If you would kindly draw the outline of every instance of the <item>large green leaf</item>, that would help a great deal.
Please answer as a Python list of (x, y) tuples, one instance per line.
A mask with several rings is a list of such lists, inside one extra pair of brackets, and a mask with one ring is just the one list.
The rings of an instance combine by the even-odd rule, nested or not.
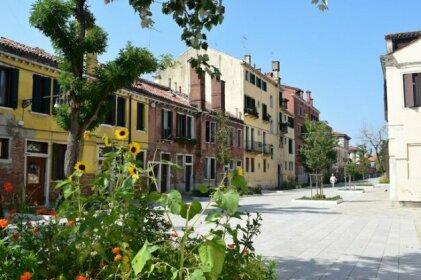
[(152, 257), (152, 253), (158, 249), (159, 247), (155, 245), (154, 246), (150, 246), (150, 244), (146, 240), (143, 246), (136, 255), (133, 259), (131, 263), (133, 269), (136, 275), (137, 275), (142, 272), (143, 269), (147, 261)]
[[(191, 204), (182, 204), (181, 210), (180, 213), (181, 217), (186, 218), (184, 219), (190, 220), (202, 210), (202, 207), (200, 202), (196, 200), (193, 200)], [(188, 212), (188, 218), (187, 215), (187, 210)]]
[(228, 191), (224, 192), (220, 190), (216, 191), (214, 194), (213, 199), (219, 208), (220, 208), (227, 211), (228, 213), (233, 214), (235, 213), (238, 207), (240, 197), (238, 192), (236, 190), (230, 189)]
[(197, 269), (191, 274), (190, 275), (189, 279), (192, 280), (206, 280), (205, 276), (202, 270), (198, 269)]
[(214, 280), (217, 279), (222, 270), (224, 262), (226, 246), (225, 242), (222, 240), (208, 240), (201, 245), (199, 249), (199, 256), (201, 261), (201, 265), (202, 271), (206, 273), (208, 279)]
[(171, 190), (169, 193), (163, 194), (159, 201), (160, 202), (162, 206), (169, 208), (171, 213), (179, 215), (183, 204), (182, 198), (180, 192), (176, 190)]

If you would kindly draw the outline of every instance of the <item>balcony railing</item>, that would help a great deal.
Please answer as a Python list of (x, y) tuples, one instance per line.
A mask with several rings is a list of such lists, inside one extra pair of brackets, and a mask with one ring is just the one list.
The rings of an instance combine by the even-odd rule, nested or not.
[(271, 115), (270, 115), (266, 113), (265, 115), (264, 113), (262, 118), (264, 122), (265, 121), (270, 122), (271, 118)]
[(257, 111), (256, 107), (251, 108), (249, 107), (245, 107), (244, 110), (245, 115), (249, 115), (257, 118), (259, 117), (259, 115)]
[(288, 133), (288, 123), (279, 122), (281, 123), (279, 123), (279, 128), (281, 133)]
[(253, 152), (267, 154), (271, 154), (272, 152), (272, 145), (270, 144), (263, 144), (262, 142), (252, 141), (247, 141), (246, 143), (246, 147), (245, 147), (247, 152)]

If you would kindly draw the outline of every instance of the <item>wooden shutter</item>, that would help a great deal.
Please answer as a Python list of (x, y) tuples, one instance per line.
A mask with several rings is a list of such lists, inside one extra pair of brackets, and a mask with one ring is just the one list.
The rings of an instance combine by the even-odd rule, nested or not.
[(137, 130), (144, 130), (144, 104), (142, 103), (137, 103)]
[(413, 80), (412, 75), (414, 74), (405, 74), (403, 75), (404, 89), (404, 101), (405, 107), (414, 107), (414, 99), (413, 84)]
[(165, 135), (165, 126), (164, 128), (165, 120), (165, 111), (163, 108), (161, 111), (161, 134), (163, 139)]
[(50, 110), (51, 94), (51, 78), (43, 77), (42, 78), (42, 85), (43, 83), (42, 96), (41, 101), (42, 113), (49, 114), (50, 114)]
[(170, 111), (167, 112), (168, 116), (168, 124), (169, 136), (171, 136), (172, 132), (172, 112)]
[(42, 77), (38, 75), (33, 75), (33, 86), (32, 99), (32, 103), (31, 110), (34, 112), (42, 112), (41, 108), (42, 90)]
[(117, 126), (125, 127), (125, 105), (126, 101), (125, 98), (121, 97), (117, 97)]
[(10, 73), (11, 75), (11, 87), (10, 92), (11, 96), (10, 101), (10, 107), (11, 107), (15, 109), (17, 108), (18, 100), (18, 93), (19, 75), (19, 69), (11, 69)]
[(421, 106), (421, 73), (418, 73), (414, 74), (414, 84), (413, 88), (414, 92), (414, 106)]

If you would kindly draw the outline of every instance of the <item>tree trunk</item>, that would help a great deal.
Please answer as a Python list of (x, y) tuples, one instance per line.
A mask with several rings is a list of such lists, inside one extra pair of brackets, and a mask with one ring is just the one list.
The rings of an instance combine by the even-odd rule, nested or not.
[(67, 177), (73, 173), (74, 171), (74, 167), (78, 159), (78, 156), (80, 148), (80, 142), (78, 134), (73, 134), (70, 130), (69, 132), (67, 142), (67, 147), (65, 155), (65, 176)]

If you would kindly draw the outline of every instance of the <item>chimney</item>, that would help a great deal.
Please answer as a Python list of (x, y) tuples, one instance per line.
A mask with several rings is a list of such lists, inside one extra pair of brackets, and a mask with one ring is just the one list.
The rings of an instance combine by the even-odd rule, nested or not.
[(211, 89), (212, 93), (211, 100), (211, 107), (214, 111), (215, 110), (222, 112), (225, 112), (225, 81), (220, 80), (220, 79), (221, 78), (217, 77), (212, 79)]
[(280, 62), (278, 61), (272, 61), (272, 75), (274, 76), (272, 76), (275, 81), (279, 83), (280, 73)]
[(189, 97), (190, 95), (190, 101), (192, 105), (202, 110), (205, 110), (206, 97), (205, 92), (205, 75), (204, 71), (200, 77), (199, 76), (196, 71), (193, 67), (190, 67), (190, 83), (191, 91)]
[(250, 66), (251, 64), (251, 55), (244, 55), (244, 59), (243, 59), (245, 63), (249, 64)]
[(313, 100), (311, 96), (311, 92), (312, 91), (308, 90), (306, 92), (306, 99), (307, 103), (313, 106)]
[(393, 42), (391, 38), (387, 38), (386, 41), (386, 46), (388, 55), (389, 54), (393, 52)]

